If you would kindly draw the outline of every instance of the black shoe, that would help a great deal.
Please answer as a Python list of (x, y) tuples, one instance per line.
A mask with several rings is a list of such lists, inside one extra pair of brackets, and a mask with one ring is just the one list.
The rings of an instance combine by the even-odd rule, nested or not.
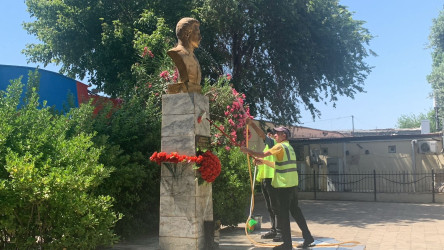
[(303, 248), (303, 249), (316, 245), (312, 243), (314, 243), (314, 239), (312, 238), (308, 240), (304, 240), (304, 242), (296, 247), (298, 248), (302, 248)]
[(276, 246), (272, 249), (279, 250), (292, 250), (293, 248), (291, 244), (290, 245), (282, 244), (278, 246)]
[(273, 242), (283, 242), (282, 235), (281, 233), (277, 233), (275, 237), (273, 238)]
[(276, 231), (271, 230), (271, 231), (268, 232), (261, 236), (261, 239), (273, 239), (276, 235), (277, 234)]

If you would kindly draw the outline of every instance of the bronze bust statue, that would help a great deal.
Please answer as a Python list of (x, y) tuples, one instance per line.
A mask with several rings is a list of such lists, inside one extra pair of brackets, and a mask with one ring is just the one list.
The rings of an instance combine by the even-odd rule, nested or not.
[(199, 28), (200, 24), (196, 19), (187, 17), (182, 19), (177, 23), (176, 30), (176, 35), (178, 39), (178, 43), (176, 47), (170, 49), (167, 53), (172, 59), (176, 66), (179, 74), (178, 83), (168, 85), (168, 93), (170, 94), (192, 92), (202, 93), (200, 84), (201, 80), (201, 71), (199, 63), (194, 54), (194, 49), (198, 48), (201, 40), (201, 37)]

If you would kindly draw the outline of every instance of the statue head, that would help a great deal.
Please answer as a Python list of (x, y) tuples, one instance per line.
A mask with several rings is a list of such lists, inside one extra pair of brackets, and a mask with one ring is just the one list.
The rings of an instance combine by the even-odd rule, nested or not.
[(196, 19), (188, 17), (184, 17), (186, 18), (183, 18), (177, 23), (176, 28), (176, 35), (178, 39), (184, 43), (189, 44), (194, 48), (198, 47), (201, 39), (200, 32), (199, 28), (200, 24)]

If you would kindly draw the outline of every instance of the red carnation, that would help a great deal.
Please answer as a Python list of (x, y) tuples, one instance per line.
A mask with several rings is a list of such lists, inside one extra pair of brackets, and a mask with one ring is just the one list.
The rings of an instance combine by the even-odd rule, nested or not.
[(209, 150), (204, 153), (198, 151), (198, 156), (193, 156), (179, 155), (176, 151), (169, 154), (165, 152), (154, 152), (150, 158), (150, 160), (155, 162), (160, 166), (162, 162), (179, 163), (184, 161), (191, 162), (195, 162), (199, 166), (198, 170), (201, 174), (202, 179), (208, 182), (212, 182), (219, 176), (221, 169), (221, 165), (220, 161), (216, 155), (212, 154)]

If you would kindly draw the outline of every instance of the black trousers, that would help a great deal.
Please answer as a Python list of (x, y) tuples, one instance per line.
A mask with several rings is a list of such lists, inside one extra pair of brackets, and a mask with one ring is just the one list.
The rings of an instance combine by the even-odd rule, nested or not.
[(311, 240), (312, 236), (308, 228), (306, 221), (298, 204), (298, 198), (297, 187), (291, 187), (289, 188), (276, 188), (276, 192), (278, 197), (280, 208), (277, 223), (277, 227), (281, 228), (282, 234), (282, 238), (285, 245), (292, 245), (291, 234), (290, 220), (289, 215), (290, 213), (295, 220), (299, 227), (302, 232), (303, 240)]
[(261, 187), (262, 191), (265, 201), (266, 207), (270, 216), (271, 228), (272, 231), (280, 232), (280, 229), (276, 228), (276, 225), (277, 217), (279, 213), (279, 203), (277, 195), (276, 190), (271, 184), (272, 180), (272, 178), (263, 178), (261, 182)]

